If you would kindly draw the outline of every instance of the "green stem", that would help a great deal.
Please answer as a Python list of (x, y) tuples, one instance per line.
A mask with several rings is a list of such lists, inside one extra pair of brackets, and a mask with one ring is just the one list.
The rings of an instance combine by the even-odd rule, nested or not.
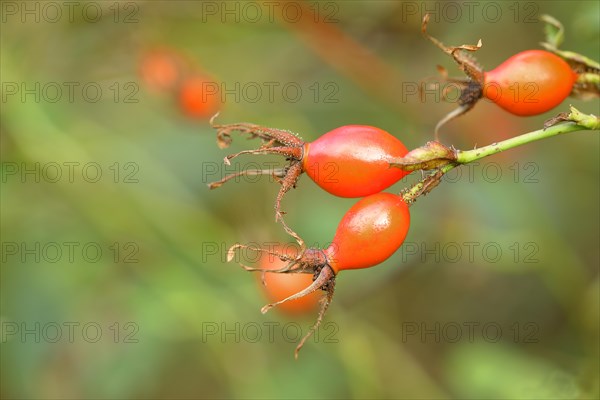
[(458, 164), (464, 164), (472, 162), (488, 156), (496, 154), (509, 149), (540, 140), (566, 133), (587, 129), (587, 128), (573, 122), (569, 122), (534, 131), (483, 147), (467, 151), (456, 150), (457, 159), (456, 160)]
[(592, 115), (581, 114), (578, 110), (571, 108), (571, 113), (567, 117), (578, 122), (569, 122), (557, 124), (544, 129), (537, 130), (486, 146), (467, 151), (455, 150), (455, 158), (437, 169), (437, 171), (427, 176), (421, 181), (406, 189), (401, 194), (405, 202), (410, 205), (419, 197), (428, 193), (439, 184), (444, 174), (458, 166), (472, 162), (501, 152), (509, 149), (554, 136), (577, 131), (586, 130), (596, 130), (600, 129), (600, 119)]

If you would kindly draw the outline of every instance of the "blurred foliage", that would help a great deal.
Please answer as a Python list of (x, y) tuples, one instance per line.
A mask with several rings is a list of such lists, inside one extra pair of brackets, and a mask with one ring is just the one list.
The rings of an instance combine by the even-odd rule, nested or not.
[[(0, 321), (2, 326), (0, 395), (10, 398), (599, 398), (599, 136), (591, 132), (575, 133), (516, 149), (461, 171), (411, 208), (412, 224), (406, 246), (380, 267), (341, 274), (327, 319), (335, 340), (309, 340), (296, 363), (292, 356), (296, 341), (283, 337), (281, 327), (294, 321), (307, 330), (313, 317), (293, 321), (274, 311), (262, 316), (259, 311), (265, 300), (253, 277), (225, 259), (226, 248), (235, 243), (288, 240), (273, 219), (273, 201), (278, 187), (267, 177), (251, 182), (230, 183), (213, 192), (205, 187), (226, 153), (216, 147), (214, 132), (205, 121), (185, 118), (171, 94), (150, 92), (138, 78), (139, 60), (145, 50), (163, 46), (183, 54), (198, 68), (232, 88), (238, 82), (296, 83), (304, 91), (297, 102), (287, 101), (279, 89), (271, 102), (265, 92), (258, 101), (228, 98), (219, 118), (223, 123), (245, 121), (292, 130), (309, 141), (338, 126), (352, 123), (376, 125), (403, 139), (409, 148), (431, 140), (435, 122), (454, 106), (431, 96), (424, 103), (401, 87), (435, 75), (437, 63), (458, 74), (451, 61), (420, 35), (421, 10), (439, 10), (439, 21), (432, 19), (429, 32), (448, 44), (484, 42), (476, 57), (485, 66), (494, 66), (518, 51), (536, 47), (543, 38), (543, 24), (534, 20), (543, 13), (558, 17), (567, 30), (563, 47), (599, 60), (599, 3), (595, 1), (478, 2), (470, 22), (464, 2), (460, 19), (442, 2), (361, 1), (305, 3), (337, 21), (327, 26), (346, 35), (396, 78), (394, 83), (343, 47), (329, 48), (336, 58), (327, 60), (317, 52), (319, 36), (302, 35), (324, 24), (293, 25), (265, 16), (253, 23), (253, 14), (225, 15), (223, 7), (246, 7), (244, 2), (144, 1), (136, 2), (79, 2), (71, 20), (65, 5), (56, 23), (45, 2), (2, 2), (1, 51), (2, 260)], [(357, 200), (333, 198), (304, 177), (283, 203), (290, 223), (310, 244), (328, 244), (343, 213)], [(443, 129), (443, 142), (467, 149), (536, 129), (554, 113), (530, 118), (513, 117), (485, 101)], [(30, 247), (77, 242), (72, 262), (65, 254), (56, 262), (21, 251), (13, 255), (9, 244)], [(65, 89), (58, 102), (10, 93), (15, 84), (33, 88), (54, 81)], [(266, 327), (257, 343), (221, 331), (276, 321), (275, 340), (269, 340)], [(26, 167), (40, 170), (54, 163), (63, 166), (59, 183), (20, 174)], [(568, 102), (585, 112), (600, 113), (598, 101), (584, 102), (570, 99), (555, 111), (566, 111)], [(103, 94), (97, 102), (87, 101), (80, 88), (91, 82), (100, 85)], [(498, 262), (486, 260), (480, 249), (490, 242), (504, 251)], [(90, 242), (104, 251), (94, 262), (85, 258), (80, 249)], [(102, 175), (96, 183), (84, 180), (83, 165), (99, 166)], [(485, 6), (502, 10), (495, 23), (482, 17)], [(324, 102), (327, 83), (334, 83), (336, 102)], [(68, 101), (65, 82), (77, 82), (74, 101)], [(481, 326), (501, 327), (500, 337), (484, 335)], [(62, 339), (51, 342), (53, 324), (62, 326)], [(273, 159), (239, 159), (238, 168)], [(65, 162), (78, 163), (71, 184)], [(465, 243), (479, 242), (470, 261)], [(458, 260), (447, 245), (455, 243), (463, 250)], [(35, 332), (8, 334), (17, 324)], [(69, 340), (65, 322), (74, 323), (74, 340)], [(252, 146), (236, 139), (232, 150)], [(102, 329), (98, 342), (93, 342), (95, 325)], [(472, 341), (466, 324), (477, 324)], [(461, 327), (459, 340), (453, 341), (455, 324)], [(389, 189), (398, 191), (415, 176)], [(35, 14), (21, 15), (27, 3)], [(91, 22), (97, 6), (103, 17)], [(360, 68), (362, 75), (349, 72), (347, 66)], [(427, 254), (437, 245), (448, 250)], [(312, 84), (322, 90), (315, 100)], [(88, 337), (81, 327), (92, 323)], [(81, 12), (90, 3), (89, 16)]]

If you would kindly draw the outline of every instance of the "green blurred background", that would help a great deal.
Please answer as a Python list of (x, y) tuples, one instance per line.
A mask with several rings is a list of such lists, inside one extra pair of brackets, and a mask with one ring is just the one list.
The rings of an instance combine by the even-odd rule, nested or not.
[[(297, 362), (292, 358), (299, 326), (305, 333), (315, 317), (291, 318), (273, 311), (263, 316), (259, 310), (266, 300), (255, 278), (224, 258), (227, 248), (235, 243), (289, 241), (273, 217), (273, 203), (278, 187), (266, 176), (256, 182), (240, 181), (210, 192), (205, 183), (221, 178), (223, 155), (207, 121), (183, 116), (172, 94), (149, 91), (138, 75), (142, 52), (155, 47), (170, 48), (229, 87), (276, 82), (275, 96), (230, 95), (221, 110), (219, 123), (246, 121), (296, 131), (307, 141), (345, 123), (375, 125), (401, 138), (410, 149), (431, 140), (434, 124), (454, 106), (431, 94), (424, 103), (411, 89), (423, 79), (435, 76), (438, 63), (460, 77), (451, 60), (420, 35), (420, 20), (425, 9), (435, 13), (428, 31), (448, 44), (484, 42), (476, 57), (491, 68), (518, 51), (539, 47), (544, 27), (537, 19), (544, 12), (560, 19), (567, 29), (564, 48), (600, 59), (598, 1), (488, 2), (453, 3), (377, 1), (271, 3), (174, 1), (53, 3), (63, 12), (59, 19), (48, 2), (2, 2), (1, 64), (2, 248), (1, 287), (1, 398), (519, 398), (599, 398), (599, 140), (597, 132), (578, 132), (516, 149), (461, 170), (410, 209), (412, 222), (406, 246), (379, 267), (341, 274), (323, 332), (305, 345)], [(507, 114), (486, 101), (443, 129), (443, 142), (468, 149), (535, 129), (570, 103), (585, 112), (600, 114), (598, 101), (567, 100), (554, 112), (526, 119)], [(334, 198), (305, 177), (283, 202), (288, 222), (311, 244), (328, 244), (342, 215), (357, 200)], [(93, 103), (81, 90), (89, 82), (102, 89), (99, 100)], [(279, 89), (289, 83), (303, 90), (296, 102)], [(277, 158), (240, 158), (237, 169)], [(316, 17), (295, 21), (297, 9), (317, 11)], [(257, 145), (234, 137), (233, 152)], [(415, 180), (414, 176), (388, 189), (395, 192)], [(74, 82), (74, 98), (69, 100), (65, 82)], [(52, 81), (64, 89), (56, 102), (53, 90)]]

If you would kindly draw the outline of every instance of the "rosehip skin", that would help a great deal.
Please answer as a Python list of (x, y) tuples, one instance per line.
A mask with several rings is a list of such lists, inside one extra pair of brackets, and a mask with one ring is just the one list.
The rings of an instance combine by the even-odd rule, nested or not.
[(409, 173), (397, 168), (392, 168), (388, 165), (390, 160), (404, 156), (409, 152), (401, 141), (387, 132), (376, 127), (357, 125), (348, 125), (340, 127), (329, 132), (312, 142), (305, 143), (302, 163), (303, 169), (321, 188), (334, 195), (342, 197), (361, 197), (382, 191), (407, 175)]
[(328, 263), (336, 274), (342, 270), (368, 268), (383, 262), (393, 254), (404, 242), (410, 226), (410, 216), (408, 206), (404, 201), (401, 196), (388, 193), (379, 193), (364, 198), (357, 202), (344, 216), (340, 222), (331, 245), (324, 252)]
[(555, 107), (568, 97), (578, 76), (563, 59), (552, 53), (542, 50), (528, 50), (517, 54), (509, 58), (493, 70), (485, 73), (483, 95), (510, 113), (521, 116), (528, 116), (540, 114), (548, 111)]

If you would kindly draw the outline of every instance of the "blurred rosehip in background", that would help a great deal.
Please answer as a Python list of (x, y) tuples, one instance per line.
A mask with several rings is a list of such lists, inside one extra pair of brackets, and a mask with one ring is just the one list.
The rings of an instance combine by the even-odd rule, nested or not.
[[(269, 302), (273, 302), (281, 300), (301, 291), (310, 285), (313, 280), (313, 274), (296, 273), (284, 274), (270, 273), (266, 272), (263, 279), (260, 283), (263, 288)], [(291, 315), (310, 314), (316, 312), (321, 293), (318, 291), (303, 297), (283, 303), (275, 308), (285, 314)], [(264, 269), (273, 270), (282, 268), (288, 263), (281, 260), (275, 255), (264, 253), (261, 257), (259, 262), (260, 268)], [(297, 255), (297, 248), (291, 244), (286, 246), (280, 245), (274, 247), (272, 251), (287, 255), (293, 257)], [(261, 280), (261, 274), (258, 275), (260, 282)]]
[(217, 83), (212, 79), (204, 75), (195, 75), (186, 79), (182, 84), (179, 90), (178, 99), (181, 110), (188, 116), (194, 118), (206, 119), (218, 112), (221, 106), (221, 102)]
[(139, 73), (142, 80), (150, 91), (158, 92), (174, 90), (185, 71), (185, 64), (181, 56), (171, 50), (164, 48), (157, 48), (146, 52), (141, 56), (139, 68)]

